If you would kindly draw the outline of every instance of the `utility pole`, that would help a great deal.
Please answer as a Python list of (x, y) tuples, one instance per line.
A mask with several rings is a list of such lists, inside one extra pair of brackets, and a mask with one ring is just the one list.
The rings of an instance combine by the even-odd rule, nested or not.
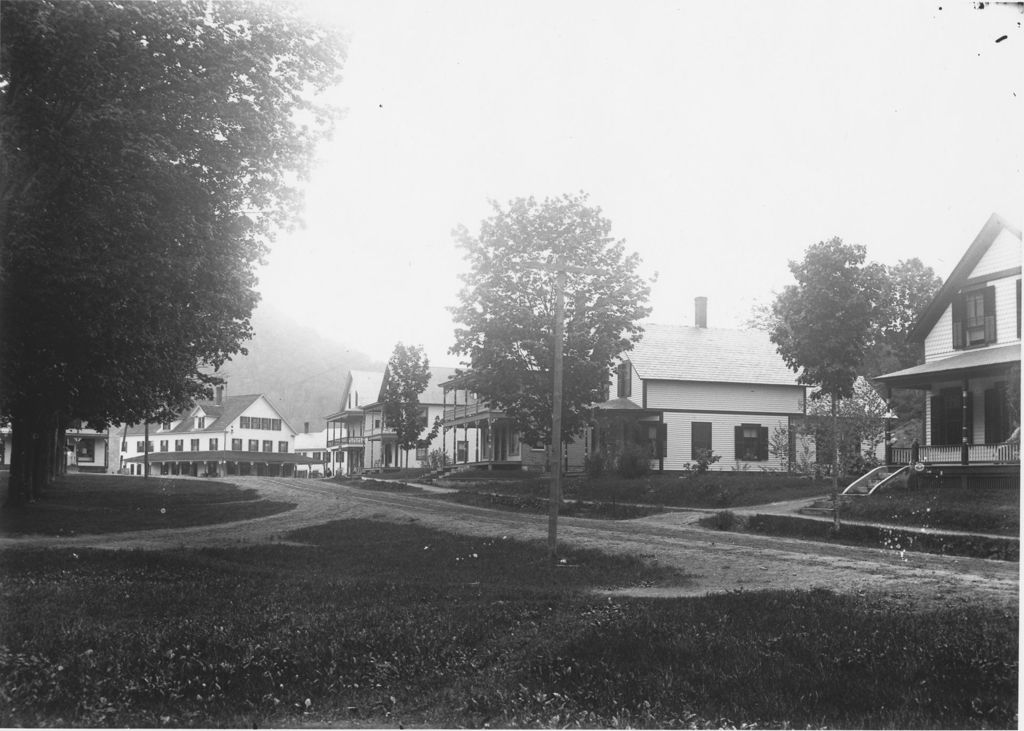
[(145, 421), (144, 428), (144, 478), (149, 478), (149, 430), (148, 417)]
[(526, 268), (556, 272), (555, 288), (553, 389), (552, 418), (552, 453), (554, 459), (549, 497), (548, 548), (549, 559), (554, 563), (557, 558), (557, 521), (561, 498), (562, 468), (562, 428), (564, 321), (564, 296), (567, 272), (583, 274), (602, 274), (603, 270), (596, 268), (565, 264), (559, 257), (552, 263), (529, 263), (522, 265)]

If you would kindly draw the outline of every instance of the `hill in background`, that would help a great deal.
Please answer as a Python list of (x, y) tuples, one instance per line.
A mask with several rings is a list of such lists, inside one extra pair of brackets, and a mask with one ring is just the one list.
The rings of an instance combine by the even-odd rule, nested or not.
[(290, 317), (261, 304), (253, 315), (254, 338), (245, 344), (249, 355), (239, 355), (223, 366), (220, 373), (227, 381), (227, 394), (262, 393), (276, 406), (290, 426), (301, 433), (305, 422), (309, 422), (309, 431), (319, 431), (326, 426), (325, 416), (339, 410), (345, 377), (350, 369), (384, 370), (385, 362), (378, 361), (348, 345), (323, 337), (312, 328), (301, 324)]

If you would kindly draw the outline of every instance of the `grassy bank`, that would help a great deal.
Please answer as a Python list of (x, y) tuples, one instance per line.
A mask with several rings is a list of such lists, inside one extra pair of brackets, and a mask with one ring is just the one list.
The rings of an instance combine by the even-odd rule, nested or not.
[[(591, 501), (611, 503), (632, 503), (674, 507), (717, 508), (739, 507), (806, 498), (811, 499), (828, 493), (832, 487), (830, 481), (770, 472), (711, 472), (703, 474), (657, 473), (642, 477), (624, 478), (610, 473), (597, 477), (577, 476), (566, 479), (562, 489), (566, 501)], [(530, 473), (469, 471), (446, 478), (445, 484), (466, 493), (479, 492), (546, 498), (550, 488), (550, 476)]]
[(1020, 532), (1020, 489), (979, 488), (966, 490), (955, 486), (943, 488), (882, 490), (870, 496), (853, 498), (843, 507), (841, 515), (844, 519), (941, 530), (946, 529), (1017, 537)]
[(411, 525), (345, 521), (298, 532), (289, 537), (309, 544), (156, 553), (50, 550), (0, 553), (0, 725), (87, 726), (456, 726), (715, 727), (743, 724), (776, 727), (1016, 727), (1017, 698), (1017, 616), (981, 606), (915, 613), (877, 601), (822, 592), (739, 593), (681, 600), (626, 600), (595, 596), (594, 588), (686, 582), (676, 574), (632, 559), (569, 551), (564, 565), (548, 566), (543, 545), (498, 536), (488, 539), (455, 536)]
[[(291, 509), (294, 504), (259, 499), (255, 490), (239, 488), (228, 483), (182, 478), (151, 477), (147, 478), (113, 475), (73, 474), (59, 477), (37, 502), (20, 507), (0, 509), (0, 533), (7, 535), (41, 534), (48, 535), (81, 535), (206, 525), (267, 516)], [(9, 473), (1, 473), (0, 493), (5, 493)]]

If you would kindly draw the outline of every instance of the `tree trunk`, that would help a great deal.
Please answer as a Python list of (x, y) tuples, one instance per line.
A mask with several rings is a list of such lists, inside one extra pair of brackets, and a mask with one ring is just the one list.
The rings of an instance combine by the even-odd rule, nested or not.
[(834, 455), (832, 481), (832, 493), (833, 515), (834, 519), (833, 528), (833, 532), (839, 532), (840, 528), (840, 513), (838, 491), (838, 477), (840, 462), (840, 443), (838, 425), (837, 400), (837, 395), (832, 392), (831, 399), (831, 403)]

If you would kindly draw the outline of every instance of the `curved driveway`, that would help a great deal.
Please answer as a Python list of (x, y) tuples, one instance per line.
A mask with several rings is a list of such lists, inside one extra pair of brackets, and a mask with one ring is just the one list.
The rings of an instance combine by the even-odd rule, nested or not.
[[(700, 512), (674, 512), (626, 521), (608, 521), (573, 518), (559, 518), (559, 544), (637, 555), (680, 569), (689, 576), (683, 585), (629, 590), (632, 596), (689, 596), (726, 591), (823, 587), (837, 591), (882, 595), (911, 605), (982, 603), (1011, 608), (1018, 606), (1019, 563), (836, 545), (792, 539), (711, 531), (696, 525)], [(367, 518), (395, 522), (415, 522), (438, 529), (486, 537), (507, 535), (522, 540), (547, 539), (547, 516), (519, 514), (460, 505), (419, 494), (395, 493), (359, 489), (325, 481), (282, 478), (241, 477), (228, 480), (258, 490), (264, 498), (296, 503), (295, 509), (266, 517), (219, 525), (128, 533), (70, 537), (34, 536), (0, 538), (0, 549), (24, 547), (170, 548), (204, 546), (233, 546), (283, 540), (288, 531), (337, 519)]]

